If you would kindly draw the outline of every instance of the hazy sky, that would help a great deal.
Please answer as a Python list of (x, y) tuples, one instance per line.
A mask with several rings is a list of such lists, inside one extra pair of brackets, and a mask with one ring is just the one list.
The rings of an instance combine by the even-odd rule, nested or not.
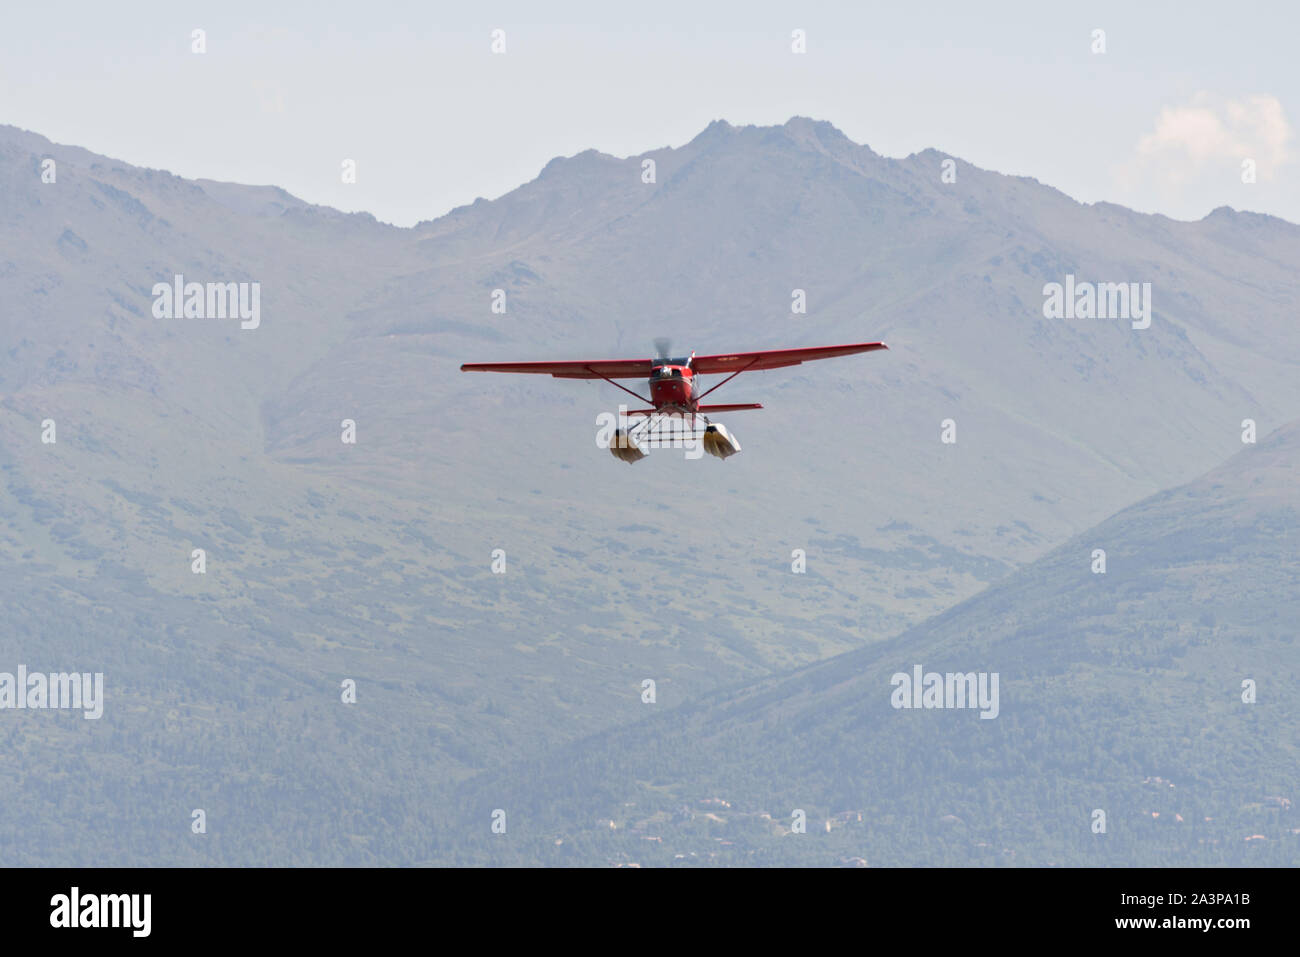
[[(794, 114), (829, 120), (854, 140), (892, 157), (932, 147), (998, 172), (1031, 175), (1083, 201), (1108, 200), (1181, 218), (1198, 218), (1219, 204), (1265, 211), (1300, 223), (1299, 148), (1293, 125), (1300, 121), (1299, 5), (1292, 3), (716, 3), (589, 3), (221, 2), (6, 4), (0, 35), (0, 121), (131, 162), (192, 177), (278, 185), (303, 198), (407, 226), (483, 196), (495, 197), (535, 177), (549, 159), (593, 147), (620, 156), (687, 142), (715, 117), (737, 124), (780, 124)], [(356, 160), (357, 183), (341, 183), (342, 160)], [(206, 53), (191, 53), (191, 32), (206, 30)], [(795, 29), (806, 31), (807, 53), (790, 51)], [(1244, 159), (1255, 160), (1258, 182), (1242, 183)], [(492, 30), (505, 31), (505, 54), (492, 53)], [(1096, 29), (1105, 30), (1105, 54), (1091, 52)]]

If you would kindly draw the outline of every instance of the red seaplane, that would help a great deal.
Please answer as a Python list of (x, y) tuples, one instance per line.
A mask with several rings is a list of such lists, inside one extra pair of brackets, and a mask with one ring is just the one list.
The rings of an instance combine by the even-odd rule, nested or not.
[[(707, 414), (763, 408), (760, 403), (700, 404), (705, 397), (743, 372), (765, 370), (797, 365), (803, 362), (886, 349), (884, 342), (877, 342), (714, 355), (671, 358), (667, 356), (668, 340), (656, 340), (657, 359), (637, 359), (467, 363), (460, 366), (462, 371), (545, 374), (564, 379), (602, 379), (653, 407), (626, 411), (627, 417), (641, 417), (643, 421), (628, 429), (616, 428), (609, 449), (618, 458), (631, 464), (645, 457), (644, 441), (654, 433), (656, 421), (668, 416), (688, 419), (693, 433), (697, 416), (706, 424), (702, 440), (705, 451), (723, 459), (742, 450), (739, 443), (721, 423), (711, 423)], [(613, 380), (648, 378), (650, 397), (646, 398)], [(699, 392), (698, 376), (726, 373), (726, 378)]]

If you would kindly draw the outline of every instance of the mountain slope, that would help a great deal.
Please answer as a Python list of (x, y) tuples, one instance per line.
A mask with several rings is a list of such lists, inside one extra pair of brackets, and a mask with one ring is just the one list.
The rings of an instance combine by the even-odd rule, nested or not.
[[(624, 731), (569, 746), (473, 781), (456, 799), (466, 809), (450, 832), (448, 853), (467, 861), (829, 864), (861, 857), (871, 864), (1290, 865), (1300, 861), (1300, 822), (1294, 809), (1300, 772), (1300, 655), (1295, 630), (1300, 601), (1300, 423), (1293, 423), (1194, 482), (1128, 508), (994, 587), (895, 639), (658, 715)], [(918, 664), (927, 671), (999, 673), (999, 707), (991, 720), (970, 709), (895, 709), (893, 675), (911, 675)], [(493, 838), (483, 824), (492, 807), (509, 809), (509, 840)], [(808, 834), (790, 834), (793, 809), (806, 810)], [(1106, 573), (1092, 572), (1093, 548), (1107, 550)], [(1105, 834), (1092, 830), (1096, 810), (1105, 812)], [(1245, 681), (1255, 683), (1257, 700), (1243, 701)]]

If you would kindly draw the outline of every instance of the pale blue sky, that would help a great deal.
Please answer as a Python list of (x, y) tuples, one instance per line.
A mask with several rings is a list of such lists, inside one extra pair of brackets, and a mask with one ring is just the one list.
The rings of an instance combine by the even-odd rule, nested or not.
[[(1223, 203), (1300, 221), (1300, 57), (1296, 50), (1299, 19), (1294, 3), (987, 3), (773, 3), (569, 3), (222, 3), (9, 4), (0, 36), (0, 121), (134, 163), (183, 175), (281, 186), (305, 199), (407, 225), (483, 196), (495, 197), (535, 177), (550, 158), (592, 148), (622, 156), (688, 141), (715, 117), (737, 124), (778, 124), (797, 114), (830, 121), (855, 140), (893, 157), (933, 147), (988, 168), (1035, 177), (1083, 201), (1108, 200), (1181, 218), (1198, 218)], [(358, 182), (345, 186), (338, 175), (344, 157), (357, 160)], [(791, 30), (807, 31), (808, 53), (791, 54)], [(192, 29), (207, 30), (207, 53), (190, 53)], [(1258, 163), (1258, 183), (1241, 183), (1241, 159)], [(490, 33), (505, 30), (507, 53), (492, 55)], [(1106, 54), (1089, 52), (1095, 28), (1106, 30)]]

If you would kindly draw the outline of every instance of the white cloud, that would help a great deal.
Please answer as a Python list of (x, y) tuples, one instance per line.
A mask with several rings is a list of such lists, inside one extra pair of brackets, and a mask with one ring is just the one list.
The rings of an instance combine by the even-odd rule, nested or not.
[(1255, 95), (1235, 100), (1200, 91), (1187, 104), (1162, 108), (1156, 120), (1154, 130), (1141, 137), (1137, 145), (1133, 173), (1158, 171), (1166, 183), (1173, 185), (1188, 183), (1219, 167), (1227, 176), (1247, 158), (1256, 161), (1260, 181), (1272, 179), (1278, 168), (1293, 160), (1290, 144), (1292, 133), (1281, 104), (1275, 96)]

